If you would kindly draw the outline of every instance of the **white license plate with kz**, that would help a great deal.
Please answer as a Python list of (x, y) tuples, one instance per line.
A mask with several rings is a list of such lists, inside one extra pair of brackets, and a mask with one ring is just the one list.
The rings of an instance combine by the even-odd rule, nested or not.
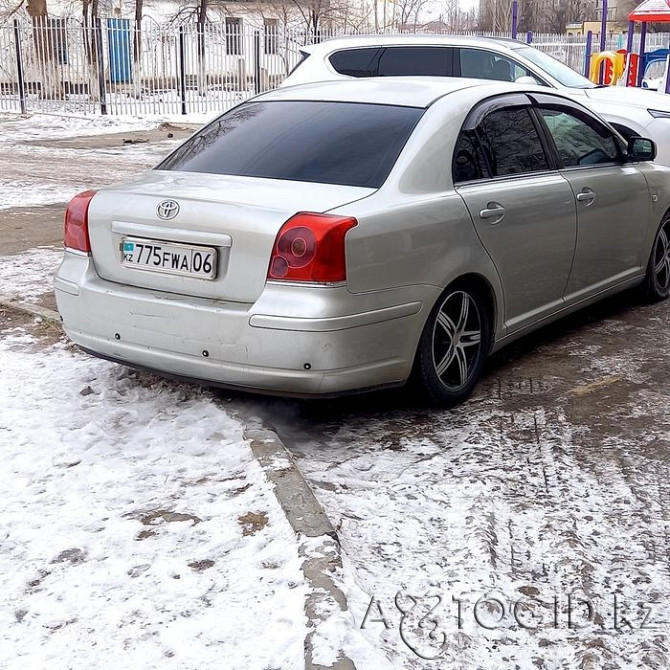
[(196, 246), (144, 239), (124, 238), (122, 242), (122, 265), (134, 268), (175, 275), (195, 277), (205, 279), (214, 279), (216, 274), (216, 249), (210, 247)]

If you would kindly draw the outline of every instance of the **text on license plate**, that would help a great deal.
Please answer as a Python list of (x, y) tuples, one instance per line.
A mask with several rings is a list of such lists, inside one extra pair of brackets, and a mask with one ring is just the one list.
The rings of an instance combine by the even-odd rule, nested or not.
[(164, 273), (208, 279), (214, 279), (216, 272), (216, 249), (209, 247), (187, 245), (143, 239), (124, 238), (122, 242), (122, 264), (139, 269), (149, 270)]

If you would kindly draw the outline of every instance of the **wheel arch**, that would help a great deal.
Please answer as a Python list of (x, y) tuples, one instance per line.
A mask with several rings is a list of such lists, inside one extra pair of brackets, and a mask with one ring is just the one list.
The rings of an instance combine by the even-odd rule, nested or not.
[(457, 283), (475, 287), (480, 291), (485, 300), (485, 305), (489, 319), (489, 353), (495, 341), (499, 312), (498, 298), (492, 285), (487, 278), (480, 274), (472, 272), (460, 276), (450, 283), (445, 289), (445, 291), (451, 286)]
[[(436, 298), (426, 313), (428, 315), (446, 292), (453, 286), (459, 284), (463, 284), (477, 288), (485, 299), (485, 305), (489, 319), (489, 353), (495, 342), (499, 327), (499, 320), (501, 313), (501, 306), (502, 296), (498, 295), (493, 285), (488, 278), (481, 274), (476, 272), (468, 272), (457, 276), (450, 280)], [(422, 325), (425, 327), (428, 316)]]

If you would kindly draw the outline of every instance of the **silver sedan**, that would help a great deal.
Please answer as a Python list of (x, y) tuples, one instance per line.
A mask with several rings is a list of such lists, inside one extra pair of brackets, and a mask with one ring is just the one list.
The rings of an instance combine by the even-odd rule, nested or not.
[(313, 84), (272, 91), (237, 106), (197, 132), (154, 170), (132, 182), (75, 196), (66, 213), (64, 260), (55, 279), (56, 296), (67, 334), (85, 351), (126, 364), (220, 385), (288, 395), (330, 395), (419, 381), (432, 400), (445, 406), (462, 401), (472, 392), (488, 354), (527, 332), (617, 291), (637, 286), (645, 300), (660, 300), (670, 295), (670, 170), (654, 164), (655, 143), (641, 137), (624, 140), (595, 114), (563, 95), (536, 87), (457, 79), (387, 78)]

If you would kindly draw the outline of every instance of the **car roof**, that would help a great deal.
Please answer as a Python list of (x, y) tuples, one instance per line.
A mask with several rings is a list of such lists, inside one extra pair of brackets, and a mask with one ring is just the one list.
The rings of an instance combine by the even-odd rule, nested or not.
[(524, 42), (512, 38), (437, 34), (389, 34), (382, 35), (376, 34), (335, 37), (317, 44), (301, 47), (301, 51), (309, 53), (325, 52), (329, 53), (338, 49), (350, 48), (394, 45), (399, 46), (426, 45), (450, 45), (457, 46), (462, 45), (488, 47), (495, 44), (503, 48), (512, 49), (527, 46)]
[(508, 93), (519, 93), (527, 91), (539, 91), (552, 94), (557, 93), (544, 87), (524, 86), (514, 83), (462, 78), (419, 76), (415, 77), (384, 77), (340, 79), (283, 87), (258, 96), (255, 100), (293, 100), (347, 102), (392, 105), (421, 108), (426, 108), (442, 97), (470, 89), (477, 89), (475, 95), (482, 98)]

